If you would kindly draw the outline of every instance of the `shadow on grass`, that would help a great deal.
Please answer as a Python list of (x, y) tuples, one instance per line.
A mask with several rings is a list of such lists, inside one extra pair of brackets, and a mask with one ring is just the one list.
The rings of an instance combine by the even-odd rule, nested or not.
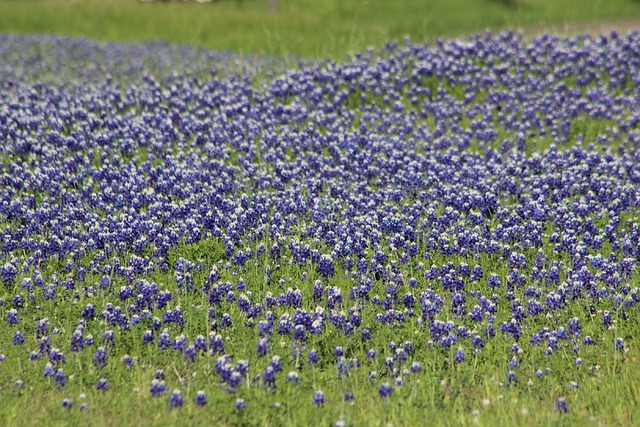
[(517, 0), (486, 0), (493, 3), (500, 4), (507, 7), (514, 7), (519, 6), (519, 3), (521, 3)]

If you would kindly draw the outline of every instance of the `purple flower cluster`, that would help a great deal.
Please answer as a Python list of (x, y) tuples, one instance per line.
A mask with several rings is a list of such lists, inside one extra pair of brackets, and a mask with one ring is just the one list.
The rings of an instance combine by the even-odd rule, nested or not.
[[(160, 44), (142, 45), (95, 44), (84, 40), (11, 36), (0, 36), (0, 275), (7, 294), (0, 307), (17, 354), (44, 365), (44, 373), (62, 390), (75, 367), (53, 343), (63, 341), (75, 359), (87, 353), (99, 374), (136, 366), (130, 352), (141, 347), (147, 356), (177, 357), (189, 368), (206, 358), (221, 389), (230, 394), (255, 386), (273, 394), (279, 386), (304, 384), (308, 370), (330, 371), (345, 382), (364, 364), (382, 399), (392, 401), (394, 391), (423, 371), (419, 356), (428, 351), (461, 369), (486, 348), (505, 348), (507, 387), (519, 387), (517, 372), (527, 353), (572, 353), (570, 365), (582, 365), (584, 348), (604, 341), (624, 355), (633, 348), (634, 337), (616, 335), (640, 306), (640, 290), (633, 285), (640, 256), (640, 91), (640, 33), (566, 39), (547, 35), (528, 41), (511, 31), (425, 45), (391, 43), (381, 50), (358, 53), (345, 63), (317, 62), (254, 79), (258, 69), (278, 66), (247, 59), (245, 71), (231, 67), (236, 59), (202, 50)], [(160, 369), (149, 385), (150, 396), (167, 395), (170, 381)], [(350, 391), (342, 399), (318, 390), (310, 401), (316, 406), (355, 398)], [(186, 402), (178, 388), (169, 397), (169, 408), (179, 410)], [(199, 407), (208, 404), (206, 391), (184, 397)], [(94, 388), (104, 392), (116, 383), (102, 377)], [(332, 339), (332, 348), (311, 349), (321, 338)], [(214, 62), (226, 71), (202, 75)], [(351, 354), (363, 345), (376, 347), (361, 355)], [(560, 398), (555, 409), (568, 413), (567, 402)], [(239, 396), (234, 407), (241, 411), (248, 403)], [(396, 342), (380, 342), (392, 333)], [(252, 342), (237, 346), (239, 336)], [(290, 358), (274, 354), (284, 348)], [(123, 364), (108, 364), (111, 356)]]

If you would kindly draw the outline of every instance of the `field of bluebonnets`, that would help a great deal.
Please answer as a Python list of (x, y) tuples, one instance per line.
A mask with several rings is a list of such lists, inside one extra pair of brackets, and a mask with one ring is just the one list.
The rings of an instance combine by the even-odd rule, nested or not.
[(384, 425), (436, 424), (633, 425), (640, 423), (639, 317), (640, 197), (640, 33), (562, 38), (547, 34), (528, 41), (513, 31), (422, 45), (407, 41), (356, 54), (344, 62), (314, 61), (284, 68), (278, 59), (226, 54), (164, 43), (118, 44), (48, 36), (0, 36), (0, 240), (1, 296), (0, 417), (3, 425), (66, 424)]

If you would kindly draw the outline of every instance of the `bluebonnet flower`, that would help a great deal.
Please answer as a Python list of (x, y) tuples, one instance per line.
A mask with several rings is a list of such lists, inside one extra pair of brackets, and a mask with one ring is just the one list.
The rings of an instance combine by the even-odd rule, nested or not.
[(613, 321), (611, 316), (611, 312), (607, 310), (606, 310), (604, 311), (603, 311), (601, 320), (603, 325), (606, 329), (610, 328), (613, 324)]
[(320, 406), (324, 404), (325, 402), (325, 396), (323, 391), (318, 391), (314, 394), (313, 399), (313, 405), (316, 406)]
[(476, 349), (478, 350), (484, 348), (484, 342), (481, 337), (477, 335), (472, 340), (472, 346)]
[(179, 351), (184, 351), (187, 345), (188, 341), (185, 335), (181, 334), (174, 339), (172, 346), (173, 349)]
[[(403, 350), (408, 354), (413, 355), (414, 351), (415, 353), (415, 348), (413, 344), (409, 341), (405, 341), (403, 344)], [(461, 333), (461, 331), (458, 332)]]
[(24, 334), (20, 331), (16, 331), (12, 340), (14, 346), (15, 345), (21, 345), (25, 343), (24, 336)]
[(127, 354), (122, 357), (122, 364), (124, 365), (132, 368), (134, 365), (134, 361), (132, 357), (129, 355)]
[(466, 362), (465, 354), (463, 350), (459, 349), (457, 349), (455, 354), (454, 357), (454, 361), (461, 363)]
[[(220, 321), (220, 325), (225, 328), (227, 328), (231, 326), (232, 324), (232, 320), (230, 314), (226, 313), (224, 313), (221, 318)], [(184, 320), (181, 320), (180, 324), (184, 324)], [(174, 317), (175, 315), (175, 310), (174, 312)]]
[(394, 390), (393, 389), (388, 383), (382, 383), (379, 388), (378, 391), (379, 396), (385, 400), (386, 400), (386, 398), (392, 395)]
[(272, 359), (269, 366), (271, 366), (274, 370), (274, 372), (278, 373), (282, 371), (282, 362), (279, 356), (278, 355), (274, 355), (272, 358)]
[(207, 398), (207, 394), (203, 391), (201, 390), (196, 393), (196, 397), (194, 399), (195, 404), (198, 406), (203, 406), (207, 404), (208, 402)]
[(265, 356), (269, 351), (269, 340), (265, 338), (260, 338), (258, 343), (257, 346), (257, 352), (259, 356)]
[(152, 330), (148, 330), (144, 331), (142, 339), (143, 344), (150, 344), (154, 342), (154, 334)]
[(539, 379), (540, 378), (547, 375), (550, 371), (548, 368), (543, 369), (545, 370), (536, 370), (536, 375)]
[(71, 339), (70, 347), (71, 351), (76, 352), (82, 351), (84, 349), (85, 345), (85, 338), (83, 334), (84, 333), (82, 328), (77, 328), (73, 333)]
[(249, 366), (249, 362), (245, 360), (239, 360), (236, 367), (236, 371), (243, 376), (245, 376), (248, 374)]
[(298, 385), (300, 381), (300, 379), (298, 373), (294, 371), (290, 371), (288, 375), (286, 381), (288, 383), (293, 383), (296, 385)]
[[(161, 333), (158, 338), (158, 348), (161, 350), (166, 350), (171, 348), (172, 344), (172, 340), (171, 340), (169, 331), (166, 329), (161, 332)], [(151, 341), (153, 340), (153, 336), (151, 334)], [(145, 341), (145, 337), (143, 337), (143, 341)]]
[(386, 367), (390, 370), (392, 370), (395, 364), (395, 361), (393, 357), (386, 357), (384, 363), (385, 367)]
[(245, 399), (239, 398), (237, 399), (236, 400), (234, 406), (237, 410), (243, 410), (246, 406), (247, 404)]
[(113, 343), (115, 339), (115, 335), (113, 330), (109, 329), (107, 329), (103, 334), (103, 343), (107, 344), (112, 343)]
[(175, 389), (169, 397), (170, 406), (170, 410), (174, 410), (173, 409), (182, 407), (184, 403), (182, 395), (180, 390), (176, 389)]
[(518, 378), (514, 371), (509, 371), (507, 374), (508, 387), (509, 386), (517, 386), (518, 380)]
[(94, 354), (94, 358), (93, 362), (94, 366), (99, 367), (105, 367), (107, 364), (108, 357), (106, 349), (103, 347), (99, 347)]
[(334, 262), (330, 255), (323, 254), (320, 258), (318, 262), (318, 271), (323, 277), (327, 278), (333, 276), (334, 272)]
[(318, 300), (321, 299), (323, 292), (323, 288), (321, 280), (317, 280), (314, 284), (312, 288), (312, 292), (314, 300)]
[(95, 316), (95, 308), (93, 304), (89, 303), (88, 303), (83, 310), (81, 314), (82, 317), (88, 320), (93, 320)]
[(275, 391), (276, 387), (276, 380), (277, 378), (275, 369), (270, 365), (265, 370), (262, 376), (263, 384), (266, 390), (273, 391)]
[(7, 323), (10, 325), (15, 325), (19, 324), (19, 314), (17, 310), (13, 308), (8, 312), (7, 319)]
[(228, 393), (232, 393), (236, 391), (242, 384), (243, 378), (242, 374), (237, 371), (234, 370), (231, 374), (227, 379), (227, 383), (229, 387), (227, 391)]
[(350, 371), (354, 364), (352, 361), (347, 361), (344, 357), (340, 357), (338, 361), (336, 363), (337, 371), (337, 376), (340, 377), (349, 377)]
[(225, 349), (225, 341), (220, 334), (216, 334), (212, 332), (209, 336), (209, 347), (211, 351), (214, 355), (219, 354), (223, 354)]
[(48, 318), (44, 318), (39, 321), (36, 327), (36, 338), (41, 339), (48, 335), (50, 324), (49, 325), (49, 320)]
[(45, 368), (43, 374), (44, 377), (53, 376), (55, 375), (55, 371), (54, 366), (52, 363), (47, 363), (45, 366)]
[(64, 397), (62, 404), (63, 408), (70, 409), (73, 407), (74, 403), (73, 399), (65, 398)]
[(501, 281), (499, 277), (497, 275), (493, 274), (491, 275), (490, 275), (487, 281), (487, 286), (489, 286), (491, 288), (496, 288), (501, 286)]
[(319, 356), (316, 350), (310, 350), (307, 357), (308, 357), (308, 363), (312, 365), (317, 363), (319, 360)]
[(160, 380), (154, 379), (151, 383), (150, 388), (150, 392), (153, 398), (154, 397), (160, 397), (165, 394), (168, 389), (168, 388), (165, 382)]
[(15, 295), (12, 299), (12, 304), (13, 308), (19, 310), (24, 309), (24, 300), (22, 296), (18, 294), (19, 295)]
[(579, 337), (580, 336), (580, 332), (582, 328), (579, 318), (575, 317), (574, 317), (570, 319), (569, 324), (569, 333)]
[(54, 364), (62, 364), (66, 363), (66, 358), (63, 352), (56, 348), (52, 348), (49, 350), (48, 357), (50, 362)]
[(198, 335), (194, 340), (193, 342), (193, 346), (197, 352), (204, 351), (208, 350), (207, 349), (207, 344), (208, 346), (206, 339), (203, 335)]
[(110, 386), (106, 378), (100, 378), (96, 386), (96, 389), (106, 391)]
[(56, 386), (60, 389), (64, 388), (65, 387), (67, 382), (67, 378), (63, 369), (59, 368), (53, 375), (54, 377)]
[(518, 369), (520, 368), (520, 364), (517, 358), (514, 355), (509, 361), (509, 367), (512, 369)]
[(542, 337), (537, 333), (533, 333), (530, 338), (530, 342), (532, 346), (536, 346), (541, 344), (542, 342)]
[(197, 354), (197, 350), (195, 346), (191, 345), (189, 346), (183, 350), (185, 360), (187, 360), (191, 362), (195, 362)]
[(307, 339), (305, 326), (299, 324), (294, 327), (294, 339), (298, 341), (305, 342)]
[(555, 409), (557, 411), (563, 413), (569, 413), (568, 403), (566, 399), (564, 397), (560, 397), (556, 400)]

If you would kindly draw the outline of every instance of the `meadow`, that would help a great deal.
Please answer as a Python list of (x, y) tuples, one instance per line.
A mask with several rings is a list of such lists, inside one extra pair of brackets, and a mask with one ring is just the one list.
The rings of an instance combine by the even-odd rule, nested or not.
[(511, 28), (531, 29), (531, 34), (537, 34), (551, 25), (575, 34), (582, 28), (590, 28), (603, 22), (629, 27), (632, 22), (640, 17), (640, 3), (636, 0), (446, 0), (276, 0), (277, 11), (270, 11), (267, 0), (218, 0), (211, 3), (183, 2), (142, 2), (135, 0), (0, 0), (0, 32), (19, 33), (47, 33), (88, 38), (103, 41), (123, 41), (160, 40), (209, 48), (217, 50), (315, 59), (330, 57), (336, 60), (345, 60), (348, 53), (365, 50), (369, 47), (379, 48), (389, 41), (398, 41), (409, 35), (413, 41), (422, 43), (444, 36), (451, 37), (462, 36), (490, 28), (496, 30)]
[[(382, 2), (375, 18), (322, 47), (326, 32), (268, 43), (264, 26), (233, 46), (233, 29), (224, 43), (208, 32), (205, 40), (165, 28), (173, 42), (129, 40), (155, 38), (161, 31), (130, 11), (159, 6), (155, 22), (167, 13), (179, 18), (212, 7), (259, 21), (255, 2), (222, 2), (211, 4), (140, 4), (116, 0), (104, 2), (38, 2), (0, 2), (0, 30), (53, 32), (58, 24), (36, 17), (24, 22), (8, 19), (1, 8), (17, 17), (35, 3), (47, 13), (68, 14), (66, 32), (109, 41), (59, 35), (0, 34), (0, 425), (330, 425), (487, 425), (639, 425), (640, 247), (640, 32), (561, 36), (547, 33), (531, 37), (510, 29), (455, 37), (443, 25), (460, 22), (455, 31), (480, 30), (473, 18), (438, 9), (447, 19), (421, 33), (415, 15)], [(477, 14), (505, 11), (497, 26), (538, 20), (522, 8), (537, 6), (549, 16), (594, 19), (592, 6), (531, 1), (509, 6), (489, 1)], [(134, 20), (128, 35), (117, 24), (89, 25), (70, 18), (88, 6)], [(610, 1), (611, 18), (635, 11), (635, 2)], [(396, 29), (383, 15), (408, 16)], [(353, 4), (330, 3), (346, 18)], [(284, 17), (296, 7), (294, 2), (278, 2)], [(349, 19), (324, 20), (329, 28), (340, 28)]]

